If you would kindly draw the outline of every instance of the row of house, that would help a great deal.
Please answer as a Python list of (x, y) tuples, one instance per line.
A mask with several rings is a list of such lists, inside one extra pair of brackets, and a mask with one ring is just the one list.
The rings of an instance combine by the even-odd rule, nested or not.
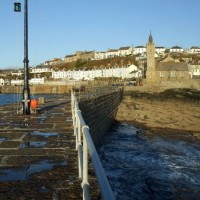
[[(9, 85), (23, 85), (24, 83), (25, 82), (21, 79), (13, 79), (10, 81), (7, 79), (0, 78), (0, 86)], [(42, 82), (42, 79), (45, 80), (43, 79), (45, 78), (35, 78), (35, 80), (33, 79), (34, 80), (30, 79), (29, 82), (29, 84), (34, 85), (39, 84), (45, 84), (44, 83), (44, 80), (43, 82), (43, 83)]]
[[(60, 79), (71, 80), (93, 80), (96, 78), (101, 78), (116, 77), (124, 79), (129, 78), (141, 78), (143, 73), (141, 69), (138, 69), (138, 67), (134, 65), (129, 65), (127, 66), (121, 67), (117, 67), (105, 69), (82, 70), (74, 71), (76, 70), (69, 70), (65, 71), (65, 70), (60, 71), (56, 71), (50, 70), (52, 74), (52, 78), (56, 80)], [(45, 79), (46, 78), (43, 77), (39, 78), (31, 78), (28, 83), (32, 85), (45, 84)], [(7, 84), (14, 85), (23, 85), (24, 81), (21, 79), (16, 78), (16, 79), (11, 80), (8, 84), (8, 81)], [(0, 80), (0, 85), (2, 86), (6, 84), (6, 80), (2, 78)], [(47, 68), (45, 69), (37, 70), (41, 73), (43, 71), (47, 72)], [(18, 73), (21, 75), (22, 71)]]
[[(45, 80), (45, 78), (43, 77), (41, 78), (33, 78), (29, 79), (29, 84), (32, 85), (39, 85), (44, 84)], [(10, 85), (23, 85), (24, 84), (24, 80), (20, 79), (13, 79), (12, 81), (11, 79)]]
[(127, 78), (137, 78), (142, 77), (142, 70), (140, 69), (138, 69), (138, 67), (134, 65), (128, 65), (130, 66), (118, 67), (111, 68), (105, 69), (100, 69), (86, 70), (70, 71), (72, 70), (64, 71), (53, 71), (52, 74), (52, 78), (57, 79), (65, 79), (84, 80), (93, 80), (96, 78), (101, 78), (116, 77), (124, 79)]
[[(136, 55), (146, 53), (146, 47), (144, 46), (138, 46), (134, 47), (129, 46), (125, 47), (121, 47), (118, 49), (109, 49), (106, 51), (99, 52), (95, 51), (79, 51), (75, 52), (75, 54), (65, 56), (63, 59), (59, 58), (56, 58), (52, 60), (48, 61), (45, 62), (44, 65), (55, 65), (57, 64), (71, 62), (79, 60), (79, 59), (84, 60), (98, 60), (115, 57), (117, 56), (121, 56)], [(194, 46), (189, 49), (183, 49), (182, 47), (178, 46), (174, 46), (168, 49), (170, 53), (182, 53), (184, 52), (192, 54), (196, 54), (200, 53), (200, 47)], [(164, 55), (167, 49), (167, 48), (159, 46), (155, 48), (155, 53), (159, 55)]]

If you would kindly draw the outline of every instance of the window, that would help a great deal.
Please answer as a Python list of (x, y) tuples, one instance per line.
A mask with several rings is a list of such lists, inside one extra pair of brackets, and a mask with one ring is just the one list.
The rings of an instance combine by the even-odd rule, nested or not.
[(160, 78), (164, 78), (164, 73), (162, 72), (160, 72)]
[(176, 72), (170, 72), (170, 77), (172, 78), (176, 77)]
[(180, 72), (180, 78), (184, 78), (184, 72)]

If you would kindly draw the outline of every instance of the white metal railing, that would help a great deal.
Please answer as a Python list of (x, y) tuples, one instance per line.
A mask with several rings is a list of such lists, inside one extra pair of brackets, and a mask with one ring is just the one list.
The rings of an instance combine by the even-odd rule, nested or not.
[(84, 200), (89, 200), (90, 198), (89, 190), (88, 175), (88, 152), (89, 154), (91, 159), (94, 167), (95, 173), (99, 186), (102, 198), (105, 200), (114, 200), (115, 198), (112, 191), (104, 170), (93, 142), (89, 131), (89, 127), (86, 124), (79, 109), (78, 103), (74, 93), (72, 89), (71, 94), (71, 100), (72, 114), (74, 130), (74, 134), (76, 137), (76, 148), (78, 152), (79, 178), (81, 178), (82, 179), (83, 197)]

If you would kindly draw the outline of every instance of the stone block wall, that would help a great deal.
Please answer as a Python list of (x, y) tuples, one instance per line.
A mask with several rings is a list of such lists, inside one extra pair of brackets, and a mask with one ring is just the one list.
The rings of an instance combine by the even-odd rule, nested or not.
[(108, 132), (111, 127), (113, 120), (114, 120), (117, 113), (117, 110), (122, 98), (122, 90), (119, 92), (114, 92), (110, 94), (103, 95), (95, 98), (82, 101), (79, 103), (79, 107), (82, 113), (82, 115), (86, 123), (89, 127), (91, 136), (96, 147), (98, 145), (104, 135)]
[(126, 86), (124, 87), (124, 91), (133, 91), (137, 90), (143, 92), (161, 92), (168, 89), (184, 88), (188, 88), (193, 89), (200, 90), (200, 79), (195, 79), (197, 80), (192, 79), (194, 80), (182, 81), (164, 81), (158, 84), (149, 84), (144, 81), (144, 82), (143, 86)]
[[(30, 93), (34, 95), (35, 94), (61, 94), (70, 93), (71, 89), (71, 86), (63, 85), (34, 85), (30, 86)], [(0, 87), (0, 93), (11, 93), (15, 94), (18, 93), (22, 93), (23, 89), (23, 86), (2, 86), (4, 87)]]

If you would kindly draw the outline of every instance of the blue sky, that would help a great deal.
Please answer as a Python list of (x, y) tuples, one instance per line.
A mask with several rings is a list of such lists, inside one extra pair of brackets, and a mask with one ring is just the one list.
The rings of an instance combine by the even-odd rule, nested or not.
[[(129, 46), (146, 45), (150, 30), (153, 36), (155, 45), (169, 47), (176, 45), (182, 46), (184, 48), (189, 48), (192, 46), (200, 46), (200, 25), (199, 27), (200, 16), (199, 12), (200, 4), (199, 0), (128, 0), (75, 0), (29, 0), (29, 54), (30, 66), (34, 66), (57, 57), (62, 58), (67, 55), (75, 53), (78, 50), (88, 50), (104, 51), (110, 48), (118, 48), (124, 46)], [(14, 0), (0, 0), (0, 22), (1, 26), (0, 31), (0, 69), (12, 67), (17, 68), (23, 67), (23, 56), (24, 52), (23, 47), (23, 12), (24, 0), (18, 0), (22, 5), (22, 13), (14, 13), (13, 8)]]

